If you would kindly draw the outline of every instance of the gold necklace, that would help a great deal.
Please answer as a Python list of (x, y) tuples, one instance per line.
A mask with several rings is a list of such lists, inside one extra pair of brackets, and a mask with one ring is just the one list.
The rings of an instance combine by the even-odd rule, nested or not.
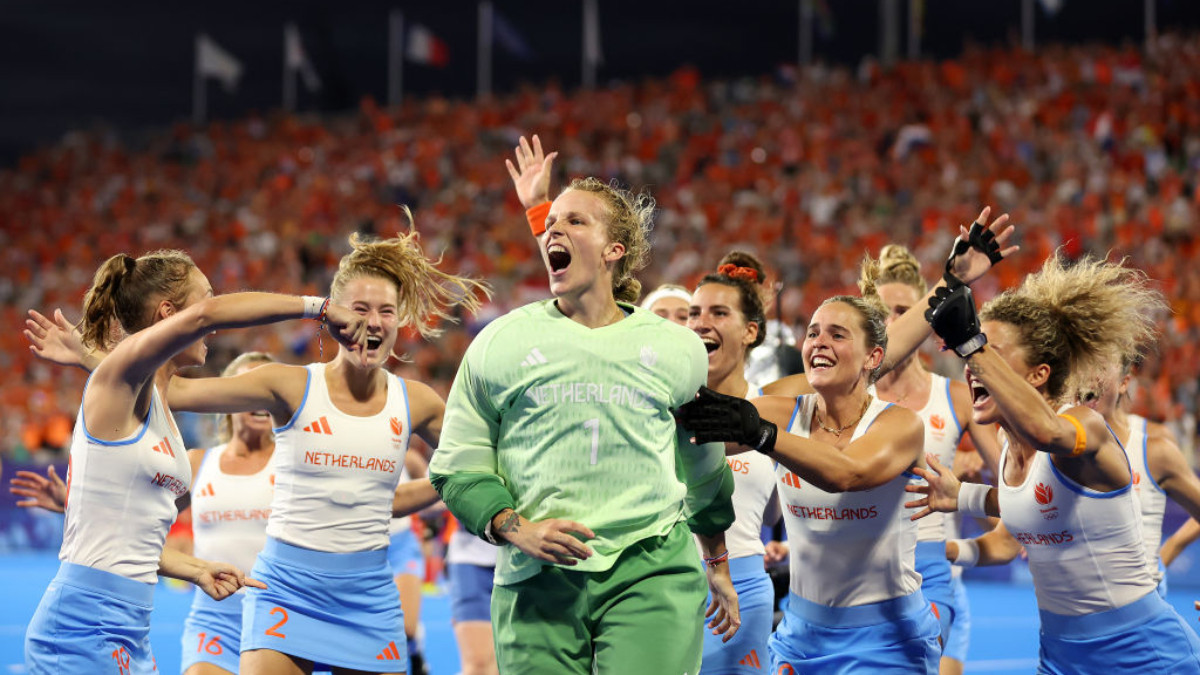
[(865, 414), (871, 399), (867, 397), (859, 414), (852, 422), (838, 428), (832, 428), (825, 425), (821, 418), (822, 417), (818, 408), (817, 412), (817, 421), (818, 425), (822, 430), (839, 438), (844, 431), (858, 423)]

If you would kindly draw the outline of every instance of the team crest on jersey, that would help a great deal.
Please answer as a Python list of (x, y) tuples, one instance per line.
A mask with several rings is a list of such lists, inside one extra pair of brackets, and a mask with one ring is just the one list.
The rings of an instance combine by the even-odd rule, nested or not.
[(937, 414), (931, 416), (929, 421), (932, 428), (938, 431), (944, 430), (946, 425), (944, 418)]
[(1141, 475), (1137, 470), (1132, 473), (1132, 484), (1136, 487), (1140, 487)]
[(1034, 488), (1034, 497), (1036, 502), (1043, 506), (1049, 506), (1039, 510), (1045, 520), (1055, 520), (1058, 516), (1058, 507), (1050, 506), (1054, 495), (1052, 487), (1043, 483), (1038, 483)]
[(656, 365), (658, 356), (654, 349), (648, 345), (645, 345), (641, 347), (639, 359), (641, 364), (644, 368), (651, 369)]

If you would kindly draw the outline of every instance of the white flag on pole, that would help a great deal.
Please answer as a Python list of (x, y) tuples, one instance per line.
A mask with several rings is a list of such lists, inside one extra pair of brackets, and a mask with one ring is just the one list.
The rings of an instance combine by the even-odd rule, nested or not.
[(299, 30), (294, 24), (288, 23), (285, 27), (285, 66), (289, 73), (299, 72), (308, 91), (313, 92), (321, 89), (321, 81), (314, 67), (303, 46)]
[(201, 33), (196, 36), (195, 47), (196, 70), (200, 77), (211, 77), (219, 80), (227, 91), (233, 91), (236, 87), (243, 71), (242, 63), (235, 57), (217, 44), (205, 34)]
[(585, 61), (594, 67), (604, 63), (601, 41), (598, 4), (595, 0), (587, 0), (584, 5), (584, 43), (583, 48)]

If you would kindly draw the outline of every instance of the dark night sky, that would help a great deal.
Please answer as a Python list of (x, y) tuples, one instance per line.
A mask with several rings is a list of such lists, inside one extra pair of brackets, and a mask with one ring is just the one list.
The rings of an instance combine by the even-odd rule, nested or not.
[[(112, 3), (78, 0), (7, 0), (0, 16), (0, 166), (37, 144), (55, 141), (67, 129), (106, 124), (122, 129), (160, 127), (190, 116), (194, 33), (204, 31), (243, 61), (246, 70), (238, 90), (231, 95), (212, 82), (208, 88), (210, 118), (228, 118), (281, 105), (282, 24), (295, 20), (326, 87), (313, 96), (300, 89), (300, 109), (337, 111), (352, 108), (363, 94), (386, 99), (387, 15), (391, 8), (403, 10), (407, 22), (425, 24), (449, 45), (451, 63), (444, 70), (406, 63), (405, 91), (470, 96), (475, 87), (477, 3), (463, 0), (432, 2), (366, 0), (265, 2), (218, 0), (195, 3), (129, 0)], [(763, 73), (797, 58), (797, 0), (694, 1), (599, 0), (604, 58), (599, 81), (664, 74), (683, 64), (695, 65), (707, 76)], [(554, 77), (570, 87), (580, 82), (580, 0), (496, 0), (496, 9), (521, 30), (535, 52), (532, 61), (522, 62), (497, 48), (493, 89), (501, 93), (523, 82), (541, 82)], [(940, 57), (954, 56), (968, 39), (993, 45), (1019, 35), (1020, 0), (928, 0), (923, 54)], [(1064, 0), (1061, 13), (1051, 18), (1038, 8), (1038, 41), (1140, 41), (1143, 34), (1143, 0)], [(878, 0), (825, 0), (833, 12), (833, 33), (816, 37), (816, 54), (829, 60), (852, 63), (878, 45)], [(1159, 29), (1200, 29), (1200, 1), (1158, 0)]]

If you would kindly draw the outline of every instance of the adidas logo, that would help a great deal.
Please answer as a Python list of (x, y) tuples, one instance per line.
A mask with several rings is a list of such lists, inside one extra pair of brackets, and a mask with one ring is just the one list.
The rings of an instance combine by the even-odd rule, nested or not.
[(391, 641), (385, 649), (377, 656), (377, 660), (398, 660), (401, 658), (397, 647), (394, 641)]
[(744, 665), (756, 668), (761, 668), (761, 665), (756, 653), (756, 650), (752, 650), (749, 654), (739, 661), (739, 665)]
[(331, 429), (326, 417), (323, 416), (317, 420), (315, 420), (307, 426), (303, 427), (302, 431), (320, 434), (330, 435), (332, 434)]
[(801, 479), (794, 472), (787, 472), (782, 479), (783, 483), (791, 487), (799, 489), (802, 487)]
[(175, 454), (170, 444), (169, 439), (164, 438), (160, 443), (155, 445), (152, 449), (156, 452), (169, 455), (171, 457), (175, 457)]
[(521, 364), (522, 367), (528, 367), (536, 365), (548, 363), (548, 359), (535, 347), (530, 352)]
[(200, 490), (195, 494), (198, 496), (203, 496), (210, 497), (215, 496), (214, 488), (212, 484), (208, 483)]

